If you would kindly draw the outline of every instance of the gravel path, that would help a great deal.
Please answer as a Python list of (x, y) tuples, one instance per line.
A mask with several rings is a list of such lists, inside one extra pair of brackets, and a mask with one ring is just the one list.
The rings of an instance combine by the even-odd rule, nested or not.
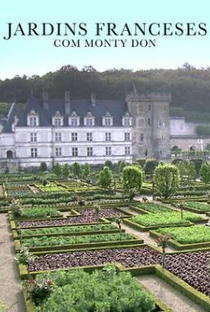
[(15, 259), (14, 246), (8, 227), (6, 214), (0, 214), (0, 299), (6, 307), (8, 312), (25, 312), (25, 305), (21, 288), (18, 269), (17, 264)]
[(156, 296), (166, 304), (175, 312), (202, 312), (206, 311), (187, 297), (182, 294), (167, 283), (158, 277), (153, 275), (145, 275), (138, 277), (138, 280), (146, 287)]

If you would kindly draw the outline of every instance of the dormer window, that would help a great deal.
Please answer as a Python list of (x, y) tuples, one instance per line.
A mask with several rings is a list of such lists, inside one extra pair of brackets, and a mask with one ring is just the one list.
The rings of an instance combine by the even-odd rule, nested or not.
[(69, 118), (69, 126), (76, 127), (80, 125), (80, 118), (77, 114), (76, 112), (72, 112), (71, 116)]
[(27, 117), (27, 125), (30, 126), (34, 127), (39, 126), (39, 117), (37, 113), (33, 110), (31, 110)]
[(95, 124), (95, 119), (92, 114), (91, 112), (88, 112), (86, 117), (84, 117), (84, 125), (87, 126), (94, 126)]
[(123, 117), (122, 121), (122, 125), (125, 126), (129, 127), (132, 126), (132, 117), (128, 114), (130, 113), (126, 113)]
[(102, 118), (102, 122), (103, 126), (105, 126), (109, 127), (113, 125), (113, 117), (107, 112), (105, 116)]
[(55, 114), (55, 116), (53, 116), (52, 122), (53, 126), (59, 126), (57, 127), (62, 126), (63, 126), (63, 118), (60, 113), (60, 112), (57, 111)]

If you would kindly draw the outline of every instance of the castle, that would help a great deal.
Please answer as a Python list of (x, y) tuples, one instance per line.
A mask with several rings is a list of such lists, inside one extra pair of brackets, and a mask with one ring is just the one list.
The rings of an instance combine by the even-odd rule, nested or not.
[(50, 169), (55, 162), (72, 164), (74, 162), (95, 164), (104, 163), (107, 159), (114, 163), (123, 160), (129, 163), (138, 158), (146, 158), (170, 159), (172, 146), (176, 145), (177, 139), (169, 118), (169, 105), (172, 97), (167, 94), (155, 94), (139, 95), (134, 85), (131, 91), (126, 97), (124, 101), (100, 100), (93, 94), (87, 99), (75, 100), (71, 98), (69, 90), (65, 92), (63, 100), (49, 99), (48, 93), (44, 92), (39, 100), (32, 93), (28, 98), (24, 109), (21, 114), (17, 113), (15, 102), (11, 107), (6, 120), (2, 126), (0, 134), (0, 170), (7, 168), (11, 171), (32, 167), (37, 167), (44, 161)]

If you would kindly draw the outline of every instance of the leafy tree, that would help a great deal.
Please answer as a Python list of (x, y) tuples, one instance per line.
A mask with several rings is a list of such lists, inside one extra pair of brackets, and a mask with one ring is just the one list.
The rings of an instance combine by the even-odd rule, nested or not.
[(69, 176), (70, 170), (69, 166), (67, 163), (63, 165), (62, 169), (62, 173), (65, 178), (67, 178)]
[(156, 185), (156, 189), (158, 193), (166, 198), (167, 198), (174, 194), (179, 187), (180, 181), (179, 172), (178, 168), (174, 165), (163, 164), (159, 164), (156, 168), (154, 174), (154, 181)]
[(210, 166), (208, 162), (203, 162), (201, 166), (201, 168), (199, 174), (201, 181), (205, 183), (206, 184), (208, 184), (210, 181)]
[(189, 161), (187, 164), (186, 168), (187, 170), (188, 182), (191, 182), (194, 178), (195, 180), (196, 175), (196, 171), (194, 162)]
[(121, 173), (122, 173), (123, 170), (126, 165), (127, 165), (125, 161), (120, 160), (119, 162), (118, 160), (117, 166), (118, 172)]
[(53, 172), (58, 176), (60, 176), (62, 171), (61, 166), (59, 163), (55, 163), (53, 168)]
[(82, 173), (85, 178), (86, 178), (90, 175), (90, 171), (91, 172), (89, 163), (85, 163), (82, 169)]
[(123, 170), (122, 175), (122, 182), (124, 190), (129, 194), (130, 198), (130, 200), (134, 197), (135, 193), (140, 192), (141, 190), (143, 177), (143, 173), (139, 166), (131, 165), (130, 166), (126, 166)]
[(113, 176), (112, 172), (109, 167), (107, 167), (105, 166), (101, 172), (100, 170), (98, 183), (101, 187), (106, 188), (110, 188), (111, 184), (113, 180)]
[(72, 164), (72, 169), (71, 167), (73, 175), (77, 177), (80, 177), (81, 173), (81, 165), (79, 163), (75, 162)]
[(106, 160), (104, 166), (110, 168), (108, 169), (112, 170), (112, 162), (110, 160)]
[(42, 162), (41, 161), (40, 166), (39, 170), (43, 172), (46, 171), (47, 171), (47, 164), (45, 162)]
[(154, 159), (147, 159), (145, 163), (144, 170), (145, 170), (145, 174), (148, 175), (153, 175), (155, 169), (158, 165), (159, 164), (158, 160)]
[(178, 167), (181, 177), (186, 176), (187, 172), (187, 167), (185, 162), (184, 161), (180, 161), (178, 164)]

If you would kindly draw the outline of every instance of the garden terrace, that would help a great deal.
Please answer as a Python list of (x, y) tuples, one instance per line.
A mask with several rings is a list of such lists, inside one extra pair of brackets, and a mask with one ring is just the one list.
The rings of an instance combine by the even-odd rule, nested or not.
[(157, 263), (161, 264), (161, 254), (155, 250), (151, 248), (146, 246), (130, 248), (114, 248), (97, 250), (89, 251), (79, 251), (64, 253), (45, 254), (45, 255), (36, 256), (34, 260), (30, 262), (28, 269), (29, 269), (29, 272), (51, 270), (62, 268), (68, 268), (88, 266), (98, 265), (103, 264), (116, 262), (120, 262), (123, 266), (127, 267), (131, 267), (147, 265), (152, 265)]
[(67, 192), (67, 190), (63, 185), (62, 187), (59, 183), (59, 185), (54, 182), (48, 182), (44, 187), (44, 185), (40, 183), (36, 183), (35, 186), (36, 187), (41, 191), (45, 193), (51, 192), (49, 193), (56, 192), (65, 192), (63, 193)]
[(58, 220), (42, 220), (38, 221), (34, 220), (28, 221), (19, 221), (17, 224), (19, 228), (29, 228), (36, 227), (61, 226), (75, 224), (86, 224), (99, 222), (101, 218), (122, 218), (122, 217), (126, 218), (131, 216), (131, 215), (121, 211), (118, 209), (114, 209), (110, 208), (108, 209), (101, 209), (98, 213), (93, 209), (83, 209), (80, 211), (82, 215), (77, 216), (69, 217)]

